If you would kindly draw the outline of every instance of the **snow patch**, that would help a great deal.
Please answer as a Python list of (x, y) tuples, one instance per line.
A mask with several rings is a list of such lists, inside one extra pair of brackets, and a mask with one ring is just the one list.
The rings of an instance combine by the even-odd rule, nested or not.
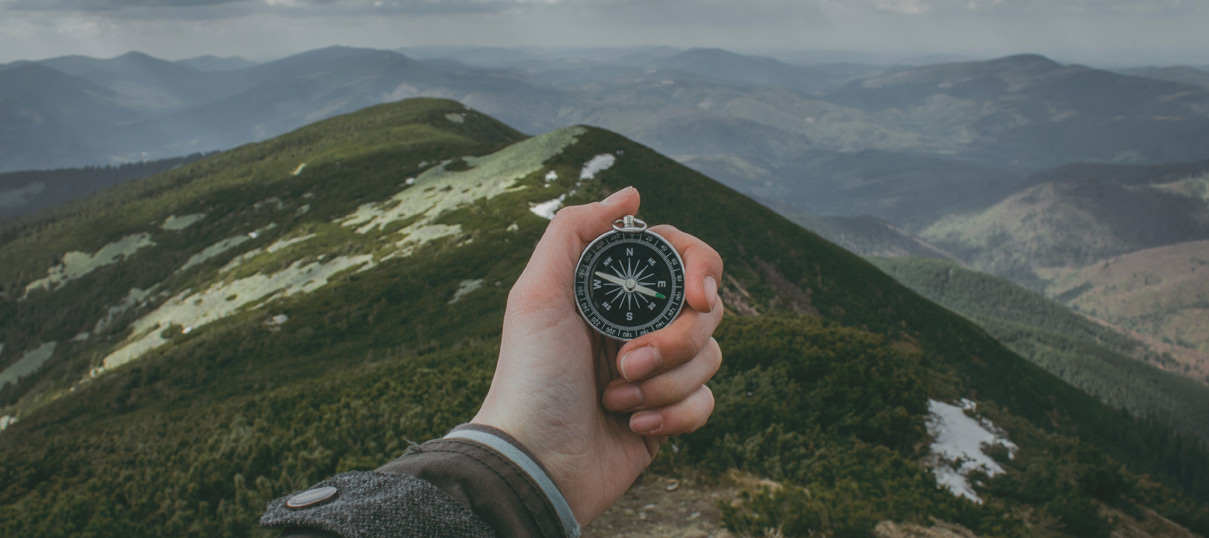
[(17, 422), (17, 417), (6, 415), (0, 418), (0, 432), (6, 429)]
[(27, 352), (23, 355), (14, 363), (0, 373), (0, 389), (10, 383), (16, 383), (20, 378), (33, 373), (52, 357), (55, 348), (57, 343), (52, 341), (45, 343), (34, 349)]
[(46, 277), (33, 282), (27, 285), (22, 300), (26, 299), (31, 291), (39, 288), (49, 291), (55, 291), (68, 282), (81, 277), (101, 267), (116, 263), (122, 259), (128, 258), (144, 247), (155, 245), (148, 232), (126, 236), (115, 242), (107, 244), (93, 254), (76, 251), (65, 253), (59, 265), (49, 268)]
[(459, 114), (455, 113), (450, 113), (445, 115), (445, 118), (449, 121), (458, 124), (463, 124), (465, 121), (465, 114), (463, 113)]
[(274, 316), (265, 321), (264, 325), (268, 328), (270, 332), (279, 332), (283, 324), (289, 320), (289, 316), (283, 313)]
[(91, 333), (87, 331), (83, 331), (76, 334), (71, 340), (73, 342), (80, 342), (87, 341), (91, 337)]
[(170, 216), (162, 223), (161, 228), (166, 231), (178, 231), (188, 227), (203, 219), (207, 213), (198, 213), (196, 214), (191, 214), (180, 217), (173, 215)]
[(476, 279), (474, 280), (465, 280), (461, 281), (459, 287), (455, 292), (452, 298), (448, 302), (448, 304), (453, 304), (457, 302), (466, 295), (478, 289), (482, 286), (483, 280), (481, 279)]
[(557, 198), (531, 206), (530, 209), (533, 213), (548, 220), (552, 220), (557, 211), (561, 208), (566, 195), (564, 194)]
[(552, 182), (558, 180), (558, 175), (556, 171), (550, 169), (544, 178), (546, 187), (549, 187)]
[(976, 471), (981, 471), (990, 477), (1003, 473), (1004, 469), (983, 451), (986, 446), (1001, 445), (1008, 449), (1009, 457), (1013, 457), (1017, 448), (1000, 429), (986, 419), (979, 420), (966, 415), (964, 411), (976, 409), (976, 403), (964, 398), (958, 406), (929, 399), (929, 414), (926, 420), (928, 432), (934, 439), (930, 447), (929, 463), (939, 484), (947, 488), (956, 496), (961, 496), (979, 504), (983, 501), (978, 497), (969, 481), (969, 475)]
[(93, 370), (92, 377), (130, 362), (167, 343), (162, 334), (165, 329), (173, 325), (183, 326), (188, 332), (234, 313), (245, 305), (268, 302), (300, 293), (309, 293), (326, 285), (329, 278), (342, 271), (365, 264), (372, 264), (372, 254), (351, 257), (343, 256), (330, 259), (325, 264), (318, 261), (305, 264), (301, 259), (279, 272), (269, 275), (257, 274), (231, 282), (217, 282), (204, 291), (191, 294), (186, 290), (167, 301), (154, 311), (131, 324), (132, 335), (124, 344), (103, 359), (102, 366)]
[(299, 164), (295, 170), (291, 173), (291, 176), (295, 177), (300, 175), (307, 165), (308, 164), (304, 162), (300, 164)]
[(598, 173), (608, 169), (614, 165), (615, 161), (615, 156), (611, 154), (601, 154), (594, 157), (586, 163), (581, 171), (580, 180), (589, 179), (594, 179)]

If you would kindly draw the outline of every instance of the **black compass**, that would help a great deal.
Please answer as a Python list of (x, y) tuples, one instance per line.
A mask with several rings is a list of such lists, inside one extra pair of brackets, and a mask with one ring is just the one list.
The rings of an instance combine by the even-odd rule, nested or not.
[(669, 325), (681, 311), (684, 301), (684, 271), (682, 261), (677, 251), (666, 239), (648, 230), (644, 222), (632, 216), (627, 216), (613, 223), (613, 230), (605, 233), (593, 240), (582, 253), (576, 269), (575, 294), (578, 309), (586, 321), (600, 333), (618, 340), (630, 340)]

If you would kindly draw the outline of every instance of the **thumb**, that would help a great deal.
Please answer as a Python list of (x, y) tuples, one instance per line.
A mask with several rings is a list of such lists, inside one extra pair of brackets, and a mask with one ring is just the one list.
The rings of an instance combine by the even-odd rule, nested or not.
[(552, 219), (516, 285), (525, 296), (543, 295), (542, 290), (557, 290), (566, 293), (566, 299), (573, 303), (572, 288), (575, 267), (584, 248), (594, 239), (611, 228), (613, 222), (623, 216), (636, 214), (640, 204), (640, 195), (635, 187), (627, 187), (614, 193), (603, 201), (563, 208)]

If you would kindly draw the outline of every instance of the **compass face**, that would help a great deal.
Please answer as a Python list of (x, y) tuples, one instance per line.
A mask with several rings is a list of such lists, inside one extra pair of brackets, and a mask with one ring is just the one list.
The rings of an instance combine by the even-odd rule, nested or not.
[(580, 312), (590, 325), (603, 334), (617, 340), (630, 340), (659, 329), (671, 323), (683, 308), (684, 273), (682, 261), (672, 245), (657, 234), (648, 231), (634, 232), (610, 231), (595, 239), (582, 254), (576, 270), (575, 287), (576, 301)]

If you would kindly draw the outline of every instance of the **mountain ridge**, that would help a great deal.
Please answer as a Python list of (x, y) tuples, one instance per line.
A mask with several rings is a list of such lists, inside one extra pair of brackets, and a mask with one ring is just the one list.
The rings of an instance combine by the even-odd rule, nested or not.
[[(1105, 453), (1198, 495), (1190, 480), (1204, 469), (1193, 446), (1165, 440), (1162, 428), (1132, 422), (1008, 351), (968, 321), (920, 298), (862, 260), (725, 187), (613, 132), (579, 126), (530, 138), (458, 102), (423, 99), (365, 109), (100, 193), (75, 214), (1, 246), (0, 253), (26, 263), (0, 268), (5, 293), (0, 307), (6, 335), (24, 335), (0, 360), (50, 339), (61, 342), (45, 368), (4, 397), (43, 399), (16, 404), (29, 412), (0, 434), (0, 510), (5, 532), (167, 534), (243, 533), (266, 499), (339, 470), (373, 467), (405, 446), (404, 438), (431, 438), (473, 409), (489, 381), (504, 299), (546, 224), (531, 208), (554, 199), (570, 205), (595, 200), (628, 184), (640, 188), (646, 221), (672, 223), (714, 245), (728, 265), (719, 291), (730, 305), (762, 315), (736, 317), (721, 330), (729, 360), (715, 387), (728, 396), (715, 414), (716, 426), (688, 439), (664, 462), (715, 473), (735, 465), (827, 494), (801, 506), (851, 515), (826, 527), (836, 532), (866, 532), (881, 518), (918, 521), (935, 514), (993, 535), (1012, 535), (1014, 508), (1069, 522), (1102, 504), (1143, 502), (1199, 530), (1197, 507), (1168, 489), (1118, 468)], [(1023, 451), (1011, 471), (1021, 477), (1040, 476), (1051, 464), (1102, 472), (1107, 481), (1093, 495), (1064, 480), (1028, 494), (1007, 476), (978, 491), (996, 501), (982, 506), (956, 498), (915, 462), (926, 447), (927, 397), (953, 401), (964, 396), (984, 402), (979, 411), (1011, 432)], [(70, 279), (68, 252), (82, 252), (95, 262), (106, 246), (144, 233), (152, 243)], [(286, 292), (263, 299), (235, 283), (314, 267), (314, 282), (274, 280)], [(110, 354), (138, 341), (159, 342), (138, 360), (112, 365), (87, 384), (72, 385)], [(124, 482), (88, 499), (81, 493), (120, 466), (127, 453), (154, 464), (126, 472)], [(1187, 459), (1145, 463), (1149, 442), (1180, 446)], [(882, 500), (847, 499), (845, 482), (898, 493)], [(614, 155), (614, 164), (589, 180), (581, 170), (601, 154)], [(726, 518), (735, 526), (747, 515), (777, 516), (754, 501)], [(146, 489), (187, 501), (183, 508), (146, 495)], [(203, 324), (183, 325), (211, 312), (231, 313)], [(110, 320), (104, 328), (72, 340), (101, 317)], [(181, 316), (171, 313), (190, 304), (208, 309)], [(1116, 485), (1116, 479), (1137, 480), (1135, 490)], [(25, 445), (22, 440), (54, 448), (51, 454)], [(43, 288), (29, 284), (58, 274)]]

